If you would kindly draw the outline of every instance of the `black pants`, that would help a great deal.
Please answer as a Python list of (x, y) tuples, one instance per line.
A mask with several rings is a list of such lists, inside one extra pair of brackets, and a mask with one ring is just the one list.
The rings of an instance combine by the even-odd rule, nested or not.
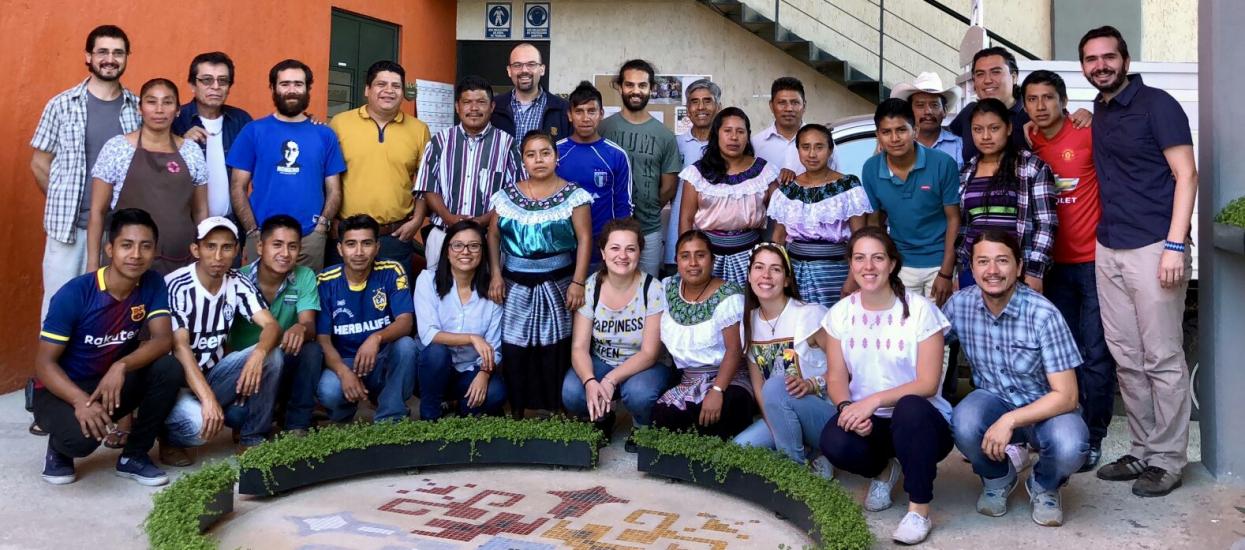
[(744, 388), (730, 384), (723, 393), (723, 402), (718, 422), (703, 427), (699, 423), (701, 404), (688, 403), (684, 410), (658, 402), (652, 407), (651, 421), (654, 426), (674, 430), (685, 430), (691, 428), (702, 435), (716, 436), (722, 439), (732, 438), (750, 425), (756, 412), (755, 400)]
[(835, 467), (869, 478), (877, 477), (884, 471), (891, 458), (897, 458), (904, 474), (904, 489), (912, 503), (925, 504), (933, 500), (933, 484), (938, 463), (950, 453), (954, 443), (949, 423), (927, 399), (912, 394), (900, 399), (894, 408), (891, 418), (872, 416), (872, 432), (867, 437), (844, 431), (837, 426), (837, 414), (833, 417), (822, 431), (820, 445), (822, 452)]
[[(122, 455), (137, 455), (149, 452), (184, 383), (183, 368), (173, 356), (164, 356), (149, 366), (127, 373), (120, 395), (120, 404), (111, 417), (115, 421), (138, 409), (142, 409), (135, 419)], [(102, 442), (83, 434), (72, 405), (45, 389), (37, 389), (34, 398), (34, 415), (41, 428), (49, 433), (51, 446), (57, 451), (74, 458), (85, 457), (93, 452)], [(89, 394), (96, 389), (100, 379), (76, 381), (80, 389)]]

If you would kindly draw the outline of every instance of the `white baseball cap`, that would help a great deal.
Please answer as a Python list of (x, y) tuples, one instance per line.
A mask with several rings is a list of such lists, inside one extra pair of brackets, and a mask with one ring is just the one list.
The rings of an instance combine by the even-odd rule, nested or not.
[(238, 238), (238, 230), (236, 225), (230, 220), (224, 217), (219, 216), (207, 217), (199, 223), (197, 227), (197, 240), (202, 240), (212, 231), (219, 228), (225, 228), (231, 231), (236, 238)]

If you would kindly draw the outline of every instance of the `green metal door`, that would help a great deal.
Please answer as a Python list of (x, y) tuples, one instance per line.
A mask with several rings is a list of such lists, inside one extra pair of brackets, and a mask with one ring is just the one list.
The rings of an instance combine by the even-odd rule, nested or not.
[(328, 71), (328, 117), (365, 103), (363, 92), (367, 68), (373, 63), (380, 60), (398, 61), (399, 28), (395, 25), (340, 11), (333, 10), (330, 43), (330, 65)]

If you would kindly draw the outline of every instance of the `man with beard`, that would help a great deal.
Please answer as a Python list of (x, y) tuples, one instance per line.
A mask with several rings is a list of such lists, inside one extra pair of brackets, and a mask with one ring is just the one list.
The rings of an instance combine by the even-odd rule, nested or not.
[(90, 169), (103, 145), (114, 136), (135, 131), (140, 127), (139, 100), (132, 92), (123, 88), (119, 80), (125, 71), (130, 51), (129, 39), (123, 30), (113, 25), (101, 25), (90, 32), (86, 40), (84, 61), (91, 75), (81, 83), (57, 95), (46, 104), (31, 142), (34, 151), (31, 161), (31, 168), (40, 191), (45, 194), (44, 229), (47, 235), (43, 260), (43, 293), (41, 319), (46, 316), (51, 298), (62, 285), (83, 273), (86, 266), (86, 236), (91, 193), (87, 185)]
[(955, 86), (944, 88), (937, 73), (923, 72), (912, 81), (899, 84), (892, 90), (891, 97), (908, 100), (911, 105), (917, 120), (917, 128), (916, 141), (926, 147), (948, 153), (961, 168), (963, 161), (962, 150), (963, 142), (961, 138), (942, 126), (948, 106), (958, 105), (959, 92)]
[(549, 133), (557, 140), (570, 135), (570, 125), (568, 121), (568, 105), (566, 100), (542, 90), (539, 83), (546, 71), (538, 48), (528, 43), (521, 43), (512, 49), (506, 71), (514, 86), (513, 90), (494, 98), (491, 123), (500, 130), (511, 135), (517, 144), (530, 131), (539, 130)]
[(233, 144), (247, 123), (252, 121), (251, 115), (244, 110), (226, 103), (231, 88), (235, 81), (234, 64), (225, 53), (217, 51), (199, 54), (191, 61), (188, 81), (194, 93), (193, 100), (182, 106), (172, 126), (172, 131), (185, 138), (198, 142), (206, 157), (208, 176), (208, 216), (229, 217), (232, 213), (229, 186), (231, 171), (226, 164), (226, 158)]
[(244, 126), (228, 155), (226, 164), (233, 170), (231, 178), (231, 199), (235, 215), (245, 233), (245, 262), (256, 259), (259, 227), (268, 217), (278, 214), (289, 214), (302, 224), (303, 237), (298, 263), (316, 270), (322, 268), (328, 230), (341, 205), (342, 195), (340, 175), (346, 168), (336, 134), (327, 126), (314, 123), (306, 114), (313, 79), (311, 69), (299, 60), (286, 59), (273, 66), (269, 73), (269, 82), (277, 112)]
[(652, 89), (656, 83), (655, 69), (648, 61), (633, 58), (623, 64), (614, 80), (614, 85), (621, 95), (624, 109), (605, 119), (600, 126), (600, 135), (619, 145), (627, 152), (631, 165), (634, 216), (641, 224), (645, 240), (640, 262), (641, 270), (655, 276), (659, 275), (663, 255), (661, 217), (661, 208), (675, 196), (678, 173), (682, 167), (678, 146), (673, 133), (646, 111)]
[[(721, 90), (719, 86), (708, 79), (700, 79), (687, 86), (686, 105), (692, 126), (689, 132), (675, 136), (684, 168), (700, 160), (707, 145), (712, 122), (721, 106)], [(678, 223), (682, 198), (682, 185), (676, 188), (676, 194), (670, 208), (669, 221), (665, 235), (665, 243), (675, 243), (678, 238)], [(670, 246), (665, 249), (664, 260), (667, 272), (675, 273), (675, 246)]]
[(1191, 273), (1190, 226), (1198, 185), (1189, 120), (1177, 101), (1168, 92), (1147, 86), (1138, 74), (1128, 75), (1130, 59), (1127, 44), (1117, 29), (1107, 26), (1091, 30), (1080, 40), (1080, 58), (1083, 74), (1100, 92), (1094, 101), (1092, 148), (1103, 206), (1097, 231), (1096, 278), (1106, 342), (1117, 364), (1117, 376), (1128, 419), (1131, 447), (1129, 453), (1096, 471), (1099, 478), (1107, 480), (1135, 480), (1131, 492), (1142, 497), (1164, 496), (1181, 485), (1181, 471), (1186, 464), (1190, 410), (1190, 381), (1184, 355), (1182, 323), (1186, 291)]

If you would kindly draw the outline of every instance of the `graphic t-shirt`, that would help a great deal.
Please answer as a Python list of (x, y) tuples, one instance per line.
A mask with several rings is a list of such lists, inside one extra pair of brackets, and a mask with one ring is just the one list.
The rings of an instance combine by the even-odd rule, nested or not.
[(652, 118), (641, 124), (633, 124), (622, 117), (621, 112), (607, 118), (600, 124), (599, 131), (602, 136), (622, 147), (627, 153), (631, 166), (634, 216), (640, 223), (645, 234), (661, 231), (660, 214), (660, 182), (662, 174), (677, 174), (683, 167), (675, 135), (660, 122)]
[(227, 166), (252, 173), (252, 189), (250, 195), (250, 204), (257, 224), (276, 214), (289, 214), (301, 223), (303, 234), (309, 234), (315, 229), (315, 217), (321, 214), (324, 203), (324, 178), (344, 172), (346, 168), (337, 137), (329, 127), (306, 120), (295, 123), (281, 121), (270, 115), (247, 124), (232, 145), (227, 155)]
[(238, 315), (248, 320), (267, 307), (257, 288), (251, 281), (234, 270), (228, 270), (216, 294), (209, 292), (199, 279), (196, 268), (197, 262), (170, 273), (165, 279), (168, 289), (169, 304), (172, 314), (174, 330), (186, 329), (189, 333), (190, 346), (201, 369), (206, 371), (214, 366), (224, 356), (224, 348), (230, 329)]
[(619, 366), (641, 350), (646, 317), (665, 311), (666, 306), (664, 289), (660, 280), (653, 278), (648, 282), (647, 297), (644, 289), (646, 276), (637, 277), (635, 292), (631, 301), (620, 310), (611, 309), (601, 300), (593, 307), (599, 274), (595, 273), (588, 278), (585, 291), (586, 302), (577, 313), (593, 322), (591, 354), (612, 367)]
[(1066, 120), (1060, 131), (1049, 140), (1039, 130), (1030, 134), (1034, 150), (1040, 158), (1050, 166), (1056, 177), (1055, 187), (1058, 193), (1056, 211), (1059, 222), (1051, 257), (1057, 263), (1083, 263), (1095, 260), (1096, 237), (1098, 224), (1102, 213), (1097, 175), (1093, 160), (1091, 128), (1077, 128)]
[(350, 284), (341, 264), (327, 268), (318, 275), (321, 312), (317, 317), (317, 334), (331, 335), (333, 346), (343, 359), (354, 359), (358, 349), (371, 334), (383, 329), (394, 322), (399, 315), (413, 313), (413, 298), (406, 274), (401, 264), (391, 261), (376, 261), (364, 285), (357, 287)]
[[(142, 275), (138, 284), (124, 300), (117, 300), (108, 292), (105, 281), (105, 267), (99, 270), (76, 277), (60, 288), (52, 298), (39, 339), (65, 347), (57, 363), (71, 380), (78, 381), (102, 377), (112, 364), (138, 347), (137, 334), (148, 320), (169, 315), (167, 296), (164, 280), (155, 271), (148, 271)], [(38, 381), (36, 387), (44, 387)]]
[[(606, 222), (612, 219), (632, 216), (632, 184), (629, 160), (625, 151), (618, 145), (604, 138), (589, 144), (580, 143), (567, 138), (558, 142), (558, 163), (556, 172), (559, 177), (575, 183), (593, 196), (591, 214), (594, 240)], [(594, 248), (594, 257), (599, 257), (599, 251)]]
[[(814, 303), (804, 303), (792, 298), (776, 320), (762, 320), (759, 308), (754, 309), (750, 317), (751, 341), (745, 347), (746, 358), (760, 368), (763, 378), (767, 379), (780, 372), (803, 379), (826, 375), (827, 359), (824, 351), (810, 346), (809, 338), (815, 334), (827, 312), (824, 306)], [(744, 338), (743, 327), (741, 323), (741, 342)]]

